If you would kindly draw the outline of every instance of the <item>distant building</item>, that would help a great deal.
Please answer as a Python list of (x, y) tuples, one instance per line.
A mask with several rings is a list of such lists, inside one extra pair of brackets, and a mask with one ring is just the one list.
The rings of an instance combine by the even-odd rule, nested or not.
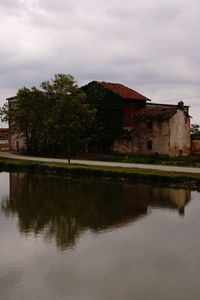
[(9, 128), (0, 128), (0, 150), (4, 149), (8, 149), (10, 146), (10, 133)]

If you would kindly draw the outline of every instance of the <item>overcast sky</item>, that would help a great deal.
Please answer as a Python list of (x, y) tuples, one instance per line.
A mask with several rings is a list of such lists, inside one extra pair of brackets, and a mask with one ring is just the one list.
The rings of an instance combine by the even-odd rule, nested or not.
[(23, 86), (30, 87), (34, 85), (38, 86), (41, 81), (51, 79), (55, 73), (63, 73), (73, 75), (80, 86), (93, 80), (116, 82), (124, 84), (157, 102), (176, 103), (181, 100), (192, 107), (190, 111), (193, 118), (192, 123), (200, 123), (200, 4), (199, 0), (80, 0), (0, 0), (0, 104), (4, 102), (6, 97), (15, 95), (16, 91)]

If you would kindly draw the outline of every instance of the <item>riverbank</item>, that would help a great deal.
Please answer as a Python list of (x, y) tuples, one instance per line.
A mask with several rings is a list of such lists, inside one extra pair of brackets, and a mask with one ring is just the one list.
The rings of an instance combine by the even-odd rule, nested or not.
[[(115, 162), (95, 160), (83, 159), (73, 159), (75, 158), (71, 159), (71, 164), (77, 165), (94, 166), (118, 167), (133, 169), (137, 168), (138, 169), (148, 169), (169, 172), (190, 173), (200, 174), (200, 169), (199, 167), (179, 166), (171, 166), (152, 164), (133, 163)], [(32, 156), (23, 154), (8, 152), (0, 152), (0, 157), (5, 158), (17, 159), (44, 162), (51, 162), (62, 163), (66, 165), (68, 162), (66, 158), (45, 157), (37, 156)]]
[(121, 167), (101, 166), (97, 165), (85, 165), (69, 164), (57, 162), (51, 162), (31, 160), (6, 158), (4, 157), (0, 157), (0, 171), (25, 171), (38, 172), (61, 175), (74, 178), (102, 178), (113, 179), (142, 180), (154, 183), (163, 183), (171, 185), (183, 185), (189, 187), (200, 187), (200, 173), (194, 173), (174, 172), (164, 171), (149, 169), (129, 168)]
[(116, 154), (110, 155), (90, 153), (86, 153), (84, 154), (80, 154), (75, 158), (79, 159), (84, 160), (84, 159), (97, 161), (112, 162), (128, 163), (130, 164), (134, 163), (141, 164), (160, 165), (165, 166), (172, 166), (191, 167), (200, 167), (200, 156), (198, 155), (181, 156), (175, 157), (171, 157), (167, 155), (154, 154), (150, 155), (118, 155)]

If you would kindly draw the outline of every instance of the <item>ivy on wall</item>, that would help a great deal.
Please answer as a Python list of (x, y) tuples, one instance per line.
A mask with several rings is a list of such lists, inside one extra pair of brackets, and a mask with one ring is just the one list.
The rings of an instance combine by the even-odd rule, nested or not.
[(81, 88), (85, 93), (86, 95), (86, 103), (90, 104), (91, 108), (95, 108), (97, 110), (96, 114), (96, 118), (92, 129), (91, 127), (92, 135), (92, 139), (91, 144), (92, 148), (98, 151), (108, 151), (114, 140), (122, 134), (123, 122), (123, 100), (120, 96), (96, 81), (93, 81)]

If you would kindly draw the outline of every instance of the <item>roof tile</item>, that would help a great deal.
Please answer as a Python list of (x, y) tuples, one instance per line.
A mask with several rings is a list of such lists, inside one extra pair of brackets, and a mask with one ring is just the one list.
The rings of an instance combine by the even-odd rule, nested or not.
[(146, 97), (141, 94), (140, 94), (134, 90), (131, 89), (121, 84), (116, 83), (104, 82), (97, 82), (105, 87), (111, 90), (122, 97), (123, 98), (127, 99), (142, 100), (149, 101), (150, 99)]
[(150, 107), (142, 109), (137, 113), (136, 117), (135, 115), (136, 120), (149, 120), (162, 119), (160, 120), (168, 119), (176, 113), (177, 109), (177, 107), (157, 107), (149, 108)]

